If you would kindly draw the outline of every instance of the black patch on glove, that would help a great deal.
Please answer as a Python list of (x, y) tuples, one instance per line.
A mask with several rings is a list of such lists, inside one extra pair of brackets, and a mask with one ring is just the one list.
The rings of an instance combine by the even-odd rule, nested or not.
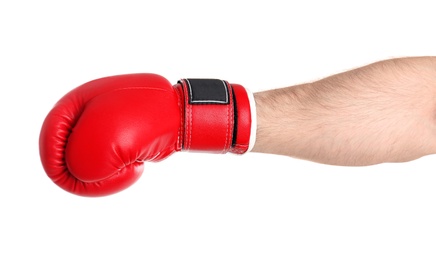
[(229, 93), (227, 84), (225, 81), (216, 79), (185, 79), (187, 83), (189, 96), (189, 104), (229, 104)]

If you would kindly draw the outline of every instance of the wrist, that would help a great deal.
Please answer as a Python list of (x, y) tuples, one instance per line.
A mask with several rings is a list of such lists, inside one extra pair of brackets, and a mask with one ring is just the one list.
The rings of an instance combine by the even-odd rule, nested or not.
[(296, 86), (270, 90), (253, 94), (256, 105), (257, 123), (256, 142), (252, 150), (254, 152), (278, 154), (301, 158), (306, 151), (310, 149), (307, 130), (310, 126), (311, 117), (310, 115), (314, 113), (308, 110), (310, 108), (307, 104), (308, 94), (306, 90), (308, 85), (300, 85)]

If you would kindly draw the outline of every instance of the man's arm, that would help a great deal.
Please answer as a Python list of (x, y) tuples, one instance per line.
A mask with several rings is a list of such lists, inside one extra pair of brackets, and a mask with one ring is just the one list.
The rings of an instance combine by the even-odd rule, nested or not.
[(277, 154), (333, 165), (369, 165), (387, 162), (406, 162), (436, 152), (436, 57), (414, 57), (386, 60), (325, 78), (315, 82), (284, 88), (255, 93), (257, 116), (257, 135), (253, 152)]

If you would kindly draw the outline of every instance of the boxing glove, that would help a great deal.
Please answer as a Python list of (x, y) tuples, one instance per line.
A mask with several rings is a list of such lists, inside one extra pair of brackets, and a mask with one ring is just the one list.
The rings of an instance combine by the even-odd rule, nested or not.
[(173, 85), (164, 77), (154, 74), (139, 73), (106, 77), (88, 82), (72, 90), (59, 100), (45, 118), (41, 129), (39, 142), (40, 156), (43, 167), (49, 178), (64, 190), (80, 196), (104, 196), (116, 193), (125, 189), (137, 181), (143, 171), (143, 164), (148, 161), (153, 162), (159, 161), (178, 151), (188, 151), (243, 154), (249, 151), (254, 143), (256, 126), (255, 121), (255, 106), (252, 94), (242, 86), (215, 79), (182, 79)]

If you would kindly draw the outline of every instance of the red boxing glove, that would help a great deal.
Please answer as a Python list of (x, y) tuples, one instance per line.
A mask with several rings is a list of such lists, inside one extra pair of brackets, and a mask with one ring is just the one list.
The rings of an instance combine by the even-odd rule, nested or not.
[(132, 185), (143, 173), (143, 161), (160, 161), (176, 151), (203, 151), (217, 153), (229, 152), (242, 154), (250, 150), (254, 143), (255, 135), (255, 106), (252, 94), (240, 85), (214, 79), (183, 79), (173, 86), (164, 78), (155, 74), (131, 74), (102, 78), (84, 84), (72, 90), (59, 100), (47, 116), (42, 126), (39, 143), (41, 162), (48, 176), (59, 186), (69, 192), (83, 196), (104, 196), (118, 192)]

